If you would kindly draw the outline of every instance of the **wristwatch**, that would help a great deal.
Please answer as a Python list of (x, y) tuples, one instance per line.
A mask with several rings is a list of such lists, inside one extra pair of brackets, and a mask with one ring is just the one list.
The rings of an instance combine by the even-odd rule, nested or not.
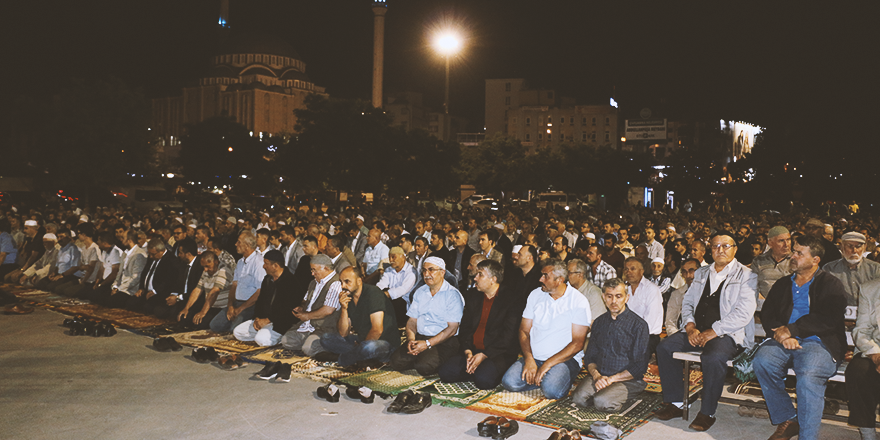
[(426, 344), (428, 349), (431, 349), (432, 347), (432, 346), (429, 340), (425, 340)]

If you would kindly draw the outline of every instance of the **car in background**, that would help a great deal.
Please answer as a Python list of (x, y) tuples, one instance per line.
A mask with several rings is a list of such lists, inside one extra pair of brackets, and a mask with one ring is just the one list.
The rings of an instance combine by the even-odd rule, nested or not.
[(153, 210), (157, 208), (176, 210), (178, 211), (183, 209), (183, 203), (175, 199), (166, 189), (156, 186), (136, 186), (132, 187), (126, 187), (113, 190), (113, 194), (119, 202), (127, 205), (139, 210)]
[(495, 211), (499, 210), (501, 206), (501, 202), (492, 198), (485, 198), (480, 200), (473, 205), (474, 208), (482, 209), (486, 209)]

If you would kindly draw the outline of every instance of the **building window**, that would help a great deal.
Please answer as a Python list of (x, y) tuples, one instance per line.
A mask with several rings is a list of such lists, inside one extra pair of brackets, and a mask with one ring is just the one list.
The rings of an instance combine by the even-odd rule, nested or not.
[(509, 82), (505, 83), (505, 90), (506, 92), (510, 92), (511, 90), (511, 84), (512, 83)]
[(606, 131), (605, 133), (604, 140), (607, 141), (605, 142), (610, 141), (610, 131)]
[(547, 119), (547, 123), (548, 125), (552, 124), (552, 116), (548, 116)]
[(588, 140), (587, 139), (587, 134), (586, 132), (582, 132), (581, 140), (584, 141)]
[(530, 134), (526, 133), (528, 134), (525, 134), (525, 141), (530, 141)]
[(596, 124), (597, 119), (596, 117), (592, 117), (592, 125), (595, 126)]
[(530, 121), (531, 121), (530, 117), (527, 117), (525, 120), (525, 124), (526, 126), (530, 126)]
[(596, 140), (596, 133), (594, 130), (591, 134), (591, 139), (594, 143)]
[(552, 141), (552, 133), (548, 133), (547, 136), (548, 143), (550, 141)]
[(510, 105), (511, 101), (511, 100), (510, 96), (506, 96), (508, 97), (505, 97), (505, 105)]
[(564, 124), (565, 122), (565, 117), (561, 117), (560, 120), (560, 124)]
[(582, 125), (586, 125), (587, 123), (587, 118), (585, 117), (583, 117), (581, 123)]
[(608, 117), (605, 118), (605, 123), (606, 125), (610, 125), (610, 118)]
[(540, 142), (543, 138), (543, 133), (539, 132), (538, 135), (538, 139)]

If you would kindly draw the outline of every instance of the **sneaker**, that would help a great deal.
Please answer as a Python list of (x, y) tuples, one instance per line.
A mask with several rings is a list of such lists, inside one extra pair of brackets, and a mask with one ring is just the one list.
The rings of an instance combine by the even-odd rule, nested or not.
[(280, 367), (278, 373), (276, 377), (276, 381), (288, 383), (291, 379), (291, 364), (287, 363), (280, 363), (279, 361)]
[(280, 362), (272, 362), (265, 365), (263, 369), (256, 374), (258, 378), (265, 380), (269, 380), (276, 377), (280, 368), (281, 364)]

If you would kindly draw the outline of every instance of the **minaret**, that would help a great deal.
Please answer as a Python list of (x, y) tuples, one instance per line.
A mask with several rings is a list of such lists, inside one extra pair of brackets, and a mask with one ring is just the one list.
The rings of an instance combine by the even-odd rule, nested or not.
[(372, 97), (372, 105), (376, 108), (381, 108), (383, 105), (383, 73), (384, 51), (384, 18), (387, 11), (386, 0), (374, 0), (372, 8), (374, 15), (374, 59), (373, 74)]
[(218, 44), (223, 44), (228, 37), (229, 32), (230, 28), (229, 21), (229, 0), (220, 0), (220, 8), (218, 22), (218, 32)]

